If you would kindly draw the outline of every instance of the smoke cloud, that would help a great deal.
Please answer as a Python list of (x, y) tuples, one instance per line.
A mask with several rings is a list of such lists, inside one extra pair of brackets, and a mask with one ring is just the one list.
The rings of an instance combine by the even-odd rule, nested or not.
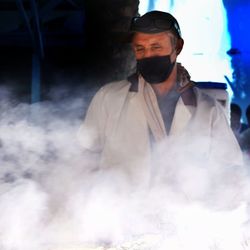
[(228, 250), (249, 249), (250, 231), (249, 208), (250, 192), (249, 169), (245, 166), (229, 167), (222, 166), (217, 162), (204, 162), (203, 158), (196, 153), (203, 142), (191, 143), (188, 147), (183, 143), (174, 144), (169, 140), (155, 147), (151, 184), (131, 184), (122, 173), (114, 170), (96, 170), (95, 165), (97, 159), (82, 149), (77, 138), (77, 133), (92, 94), (83, 89), (70, 94), (67, 89), (56, 89), (51, 92), (51, 100), (31, 105), (14, 101), (10, 92), (1, 88), (0, 93), (0, 196), (0, 250), (32, 250), (104, 249), (135, 249), (208, 250), (215, 249)]

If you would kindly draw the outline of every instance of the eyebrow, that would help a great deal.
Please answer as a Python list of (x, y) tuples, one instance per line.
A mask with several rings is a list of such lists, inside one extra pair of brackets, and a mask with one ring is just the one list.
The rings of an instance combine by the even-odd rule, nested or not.
[(136, 44), (133, 46), (138, 47), (144, 47), (144, 46), (140, 44)]
[(160, 46), (160, 43), (156, 42), (156, 43), (151, 44), (151, 46), (156, 46), (154, 45)]
[[(157, 42), (153, 42), (155, 43), (150, 44), (150, 46), (161, 46), (161, 44)], [(144, 45), (138, 44), (133, 45), (136, 47), (144, 47)]]

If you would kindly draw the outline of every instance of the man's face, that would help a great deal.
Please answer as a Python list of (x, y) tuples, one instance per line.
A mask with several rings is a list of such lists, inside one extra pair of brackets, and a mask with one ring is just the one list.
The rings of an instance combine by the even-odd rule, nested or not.
[(171, 61), (173, 62), (176, 58), (177, 57), (176, 50), (176, 40), (177, 40), (172, 33), (165, 32), (153, 34), (139, 33), (139, 32), (134, 35), (132, 42), (132, 47), (134, 51), (136, 59), (138, 60), (149, 57), (171, 55)]

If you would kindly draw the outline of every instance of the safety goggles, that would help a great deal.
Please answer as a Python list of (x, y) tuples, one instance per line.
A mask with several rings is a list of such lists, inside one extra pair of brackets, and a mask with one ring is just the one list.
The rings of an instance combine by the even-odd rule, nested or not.
[(177, 22), (170, 17), (148, 19), (139, 17), (134, 17), (132, 20), (130, 28), (131, 33), (132, 32), (136, 32), (153, 33), (157, 33), (170, 30), (171, 31), (172, 31), (176, 34), (178, 38), (181, 38), (181, 33), (180, 28)]

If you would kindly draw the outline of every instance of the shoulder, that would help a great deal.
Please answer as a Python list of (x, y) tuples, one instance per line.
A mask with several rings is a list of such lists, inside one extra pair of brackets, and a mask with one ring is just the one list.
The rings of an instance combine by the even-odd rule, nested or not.
[(101, 94), (105, 96), (108, 95), (115, 95), (119, 93), (127, 92), (128, 91), (131, 84), (130, 83), (128, 80), (120, 80), (122, 81), (118, 81), (105, 84), (103, 87), (101, 87), (97, 93), (97, 94)]
[[(229, 116), (229, 105), (230, 99), (228, 91), (222, 86), (216, 87), (211, 86), (211, 89), (210, 87), (206, 88), (202, 87), (202, 88), (196, 86), (195, 88), (200, 98), (200, 100), (202, 100), (206, 102), (212, 106), (217, 107), (219, 108), (217, 109), (223, 109), (224, 112), (227, 113), (228, 118)], [(221, 83), (215, 83), (216, 85)]]
[(206, 93), (205, 93), (200, 89), (196, 87), (194, 87), (195, 92), (197, 100), (197, 109), (198, 109), (202, 112), (204, 112), (204, 116), (206, 114), (210, 116), (215, 120), (222, 118), (226, 120), (228, 123), (228, 118), (226, 110), (226, 108), (222, 106), (222, 104), (217, 101), (216, 98)]
[(200, 89), (198, 87), (194, 87), (194, 92), (196, 96), (197, 104), (198, 109), (200, 106), (203, 109), (216, 109), (218, 108), (218, 104), (216, 100), (216, 99), (209, 95), (205, 93)]
[(103, 86), (97, 91), (92, 100), (92, 103), (103, 106), (109, 105), (107, 106), (113, 105), (120, 100), (124, 99), (127, 95), (128, 94), (131, 83), (126, 80), (123, 80), (119, 81), (108, 83)]
[[(208, 93), (204, 92), (204, 91), (197, 87), (194, 87), (197, 99), (199, 102), (203, 102), (207, 104), (205, 105), (209, 105), (207, 106), (218, 108), (220, 110), (224, 110), (225, 112), (226, 106), (226, 97), (224, 93), (223, 98), (221, 98), (215, 95), (216, 94)], [(223, 102), (224, 100), (225, 104), (224, 106)]]

